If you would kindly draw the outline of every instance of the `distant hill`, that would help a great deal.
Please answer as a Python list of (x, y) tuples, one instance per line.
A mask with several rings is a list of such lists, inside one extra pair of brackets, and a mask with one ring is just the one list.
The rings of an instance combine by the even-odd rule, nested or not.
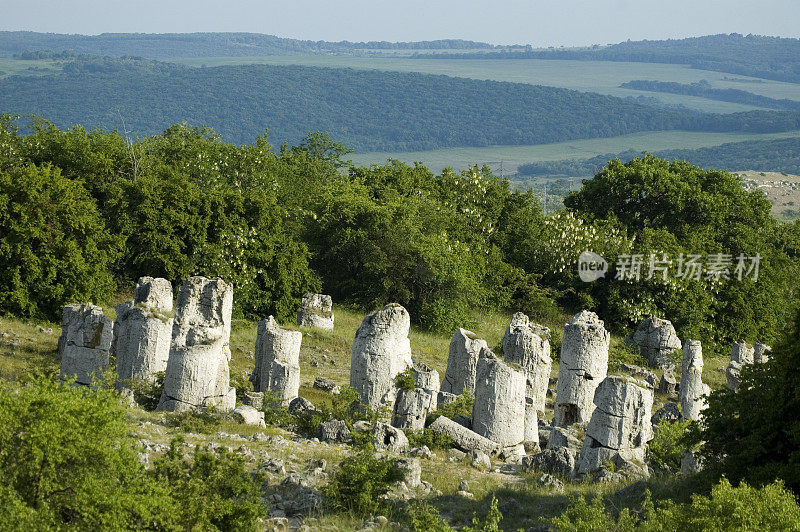
[(79, 53), (114, 56), (138, 56), (152, 58), (287, 55), (299, 54), (303, 55), (369, 53), (369, 51), (412, 50), (430, 49), (441, 50), (503, 49), (508, 48), (479, 42), (449, 39), (443, 40), (408, 42), (388, 42), (384, 41), (354, 42), (342, 41), (336, 42), (301, 40), (254, 33), (175, 33), (161, 34), (127, 33), (106, 33), (94, 36), (30, 32), (26, 31), (0, 31), (0, 57), (20, 57), (37, 58), (35, 52), (59, 53), (65, 51)]
[(268, 129), (273, 143), (297, 143), (310, 131), (326, 131), (336, 140), (359, 151), (411, 151), (460, 146), (529, 145), (585, 138), (612, 137), (642, 131), (672, 130), (773, 132), (800, 129), (800, 113), (763, 111), (722, 115), (685, 113), (678, 110), (651, 107), (627, 99), (530, 84), (487, 81), (425, 74), (310, 67), (257, 65), (195, 68), (135, 58), (86, 57), (65, 64), (62, 72), (32, 76), (11, 76), (0, 80), (0, 112), (41, 115), (61, 127), (77, 124), (115, 128), (140, 135), (156, 134), (178, 121), (211, 126), (229, 142), (250, 142)]
[(674, 40), (645, 41), (629, 41), (605, 47), (600, 46), (584, 49), (569, 49), (469, 52), (462, 54), (417, 54), (423, 58), (484, 58), (521, 59), (526, 58), (588, 60), (683, 64), (690, 65), (694, 68), (731, 73), (781, 81), (800, 83), (800, 39), (738, 34), (733, 33)]
[[(653, 154), (661, 158), (686, 160), (705, 168), (713, 168), (734, 171), (744, 169), (781, 172), (792, 174), (800, 174), (800, 139), (796, 138), (728, 143), (719, 146), (694, 149), (678, 149), (658, 151)], [(518, 171), (519, 176), (536, 177), (570, 176), (577, 177), (590, 177), (597, 173), (613, 159), (618, 158), (625, 162), (641, 155), (641, 153), (633, 150), (623, 152), (602, 154), (588, 159), (571, 159), (556, 161), (545, 161), (520, 165)]]

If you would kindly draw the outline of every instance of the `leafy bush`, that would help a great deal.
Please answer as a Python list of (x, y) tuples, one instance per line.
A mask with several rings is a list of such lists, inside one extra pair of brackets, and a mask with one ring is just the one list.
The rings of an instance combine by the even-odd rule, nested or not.
[(179, 428), (182, 432), (191, 433), (210, 434), (216, 432), (221, 422), (222, 415), (212, 409), (205, 409), (201, 410), (190, 410), (176, 413), (168, 414), (167, 421), (170, 426)]
[(123, 382), (124, 386), (132, 391), (136, 402), (146, 410), (151, 411), (156, 409), (160, 400), (163, 390), (163, 384), (165, 372), (161, 371), (153, 375), (153, 379), (129, 379)]
[(465, 392), (460, 395), (454, 401), (441, 406), (435, 411), (429, 414), (426, 421), (427, 425), (431, 423), (440, 416), (443, 416), (452, 419), (457, 415), (461, 415), (470, 418), (472, 417), (472, 409), (474, 401), (474, 396), (469, 392)]
[(691, 503), (675, 504), (668, 500), (658, 509), (653, 504), (648, 490), (641, 511), (641, 519), (637, 520), (627, 509), (623, 509), (616, 520), (606, 511), (602, 497), (598, 495), (590, 505), (582, 495), (574, 500), (566, 511), (552, 521), (558, 531), (621, 531), (666, 532), (678, 530), (723, 531), (754, 530), (800, 530), (800, 508), (793, 494), (784, 488), (782, 482), (775, 482), (761, 488), (754, 488), (743, 483), (734, 488), (728, 480), (723, 478), (712, 490), (710, 496), (692, 495)]
[(48, 166), (25, 165), (0, 171), (0, 313), (29, 317), (42, 317), (58, 321), (65, 303), (90, 301), (105, 302), (112, 294), (115, 286), (108, 267), (117, 255), (118, 240), (109, 234), (93, 201), (81, 185), (63, 177), (58, 169)]
[(382, 457), (377, 459), (371, 445), (366, 445), (356, 454), (347, 457), (338, 467), (325, 487), (324, 492), (329, 499), (331, 507), (336, 510), (350, 512), (360, 515), (366, 515), (376, 510), (380, 504), (381, 497), (388, 493), (394, 483), (404, 480), (405, 471), (395, 463), (394, 459)]
[(397, 387), (400, 390), (414, 391), (416, 386), (414, 373), (411, 368), (409, 368), (397, 375), (394, 380)]
[(257, 473), (252, 474), (247, 471), (244, 459), (231, 453), (223, 446), (213, 450), (196, 447), (191, 462), (183, 457), (182, 440), (172, 440), (168, 453), (154, 462), (152, 475), (162, 484), (168, 486), (177, 505), (176, 518), (178, 526), (185, 530), (260, 530), (262, 525), (260, 520), (267, 517), (267, 509), (261, 498), (261, 487), (265, 478)]
[(44, 378), (36, 378), (25, 385), (3, 384), (0, 394), (0, 499), (3, 503), (5, 523), (28, 523), (35, 529), (64, 527), (82, 529), (171, 528), (173, 521), (171, 515), (176, 509), (166, 487), (158, 484), (145, 471), (128, 435), (129, 428), (125, 420), (125, 410), (115, 392), (105, 389), (93, 390), (78, 386), (64, 386)]
[(446, 434), (438, 432), (425, 428), (421, 430), (410, 430), (405, 432), (411, 447), (419, 447), (426, 446), (431, 450), (452, 448), (454, 445), (452, 438)]
[(655, 433), (654, 437), (648, 444), (651, 460), (657, 466), (668, 471), (679, 471), (682, 454), (691, 446), (686, 443), (687, 430), (692, 421), (676, 421), (674, 422), (662, 421), (655, 428)]
[[(441, 516), (438, 510), (426, 502), (417, 500), (411, 503), (406, 509), (406, 513), (412, 532), (453, 532), (454, 530)], [(493, 495), (485, 521), (474, 517), (471, 526), (462, 527), (460, 530), (464, 532), (500, 532), (499, 526), (502, 519), (502, 514), (499, 509), (497, 500)]]

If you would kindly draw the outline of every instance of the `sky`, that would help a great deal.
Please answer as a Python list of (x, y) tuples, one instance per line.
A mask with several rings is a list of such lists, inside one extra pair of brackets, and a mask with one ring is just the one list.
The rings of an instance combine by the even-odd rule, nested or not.
[(342, 1), (306, 0), (101, 0), (0, 0), (0, 30), (26, 30), (43, 32), (93, 34), (109, 32), (171, 33), (200, 32), (255, 32), (302, 39), (366, 41), (370, 40), (409, 41), (454, 38), (488, 42), (495, 44), (529, 44), (535, 46), (580, 46), (621, 42), (627, 40), (679, 38), (720, 33), (735, 33), (800, 37), (800, 0), (410, 0), (346, 0)]

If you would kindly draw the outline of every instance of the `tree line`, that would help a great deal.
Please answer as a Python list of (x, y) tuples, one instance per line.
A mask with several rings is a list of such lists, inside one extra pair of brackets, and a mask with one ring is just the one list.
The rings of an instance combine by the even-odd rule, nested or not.
[(723, 89), (717, 88), (712, 88), (706, 80), (689, 84), (683, 84), (675, 82), (666, 82), (650, 80), (631, 80), (620, 85), (619, 87), (639, 90), (696, 96), (715, 100), (738, 103), (771, 109), (800, 110), (800, 101), (785, 99), (776, 99), (737, 89), (727, 88)]

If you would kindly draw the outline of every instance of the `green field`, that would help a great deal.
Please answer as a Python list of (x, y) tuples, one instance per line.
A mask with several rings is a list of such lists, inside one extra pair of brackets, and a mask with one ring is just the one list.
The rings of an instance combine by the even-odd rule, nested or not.
[(712, 133), (677, 131), (639, 133), (617, 137), (577, 140), (548, 144), (520, 146), (461, 147), (427, 151), (391, 153), (379, 152), (351, 154), (350, 159), (357, 165), (382, 164), (388, 159), (397, 159), (408, 163), (421, 162), (437, 173), (447, 166), (460, 170), (474, 164), (488, 164), (494, 172), (499, 173), (500, 160), (503, 164), (503, 175), (515, 174), (518, 166), (529, 162), (587, 158), (607, 153), (619, 152), (631, 149), (651, 152), (669, 149), (692, 149), (750, 140), (768, 140), (782, 138), (800, 138), (800, 131), (771, 134)]
[[(681, 95), (663, 94), (619, 88), (620, 83), (636, 79), (691, 83), (706, 79), (713, 88), (735, 88), (774, 98), (786, 98), (800, 101), (800, 85), (690, 68), (684, 65), (595, 61), (543, 60), (534, 59), (512, 60), (447, 59), (375, 58), (336, 56), (271, 56), (267, 57), (192, 58), (178, 59), (173, 61), (193, 66), (213, 66), (239, 64), (258, 64), (322, 66), (428, 73), (476, 79), (527, 83), (567, 88), (622, 97), (643, 95), (657, 98), (667, 104), (681, 104), (701, 111), (726, 113), (756, 109), (752, 106)], [(749, 80), (753, 82), (732, 81), (730, 80)]]
[(60, 70), (61, 67), (57, 65), (57, 62), (53, 60), (22, 60), (7, 58), (0, 58), (0, 78), (20, 74), (26, 75), (50, 73)]

